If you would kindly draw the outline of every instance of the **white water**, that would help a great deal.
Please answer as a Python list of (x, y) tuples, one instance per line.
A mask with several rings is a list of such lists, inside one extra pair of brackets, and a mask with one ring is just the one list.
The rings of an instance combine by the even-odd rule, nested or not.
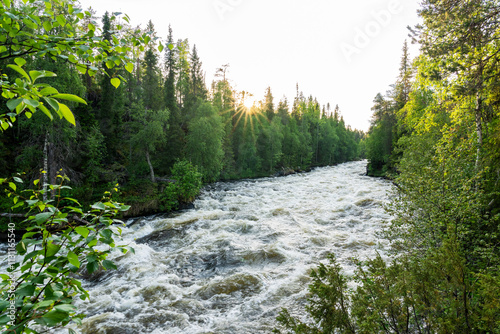
[(335, 254), (348, 274), (354, 270), (351, 257), (365, 258), (374, 255), (379, 241), (375, 235), (390, 218), (381, 207), (391, 186), (388, 181), (363, 176), (367, 162), (352, 162), (333, 167), (315, 169), (312, 173), (293, 175), (288, 177), (241, 181), (233, 183), (220, 183), (205, 190), (195, 204), (195, 208), (171, 218), (150, 218), (138, 220), (124, 229), (124, 242), (135, 248), (136, 254), (116, 255), (117, 271), (108, 271), (84, 283), (91, 296), (90, 302), (78, 302), (78, 308), (88, 315), (83, 326), (74, 329), (82, 334), (118, 334), (141, 333), (168, 334), (223, 333), (231, 334), (269, 333), (276, 324), (275, 318), (282, 307), (298, 309), (306, 297), (310, 271), (331, 252)]

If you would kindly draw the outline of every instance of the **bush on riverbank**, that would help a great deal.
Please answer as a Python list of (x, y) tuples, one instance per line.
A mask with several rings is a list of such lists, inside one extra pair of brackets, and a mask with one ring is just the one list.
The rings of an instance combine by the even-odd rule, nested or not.
[(178, 161), (172, 168), (172, 174), (173, 182), (169, 182), (163, 191), (160, 196), (161, 208), (164, 211), (169, 211), (178, 209), (180, 205), (193, 202), (200, 192), (202, 185), (202, 174), (198, 172), (197, 168), (187, 161)]

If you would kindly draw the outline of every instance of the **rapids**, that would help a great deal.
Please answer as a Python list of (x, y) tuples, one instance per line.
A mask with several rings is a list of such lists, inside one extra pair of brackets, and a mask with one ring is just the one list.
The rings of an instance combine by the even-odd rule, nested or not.
[(196, 208), (167, 217), (148, 217), (128, 221), (123, 230), (123, 242), (135, 248), (135, 254), (113, 254), (119, 270), (101, 272), (84, 281), (84, 285), (90, 292), (90, 301), (77, 301), (77, 307), (88, 315), (81, 326), (74, 330), (84, 334), (129, 334), (142, 333), (165, 334), (229, 334), (270, 333), (276, 323), (275, 318), (283, 306), (298, 312), (306, 299), (310, 271), (332, 251), (348, 274), (354, 271), (353, 256), (362, 259), (373, 255), (383, 242), (375, 235), (391, 218), (381, 207), (387, 201), (391, 188), (390, 182), (365, 176), (366, 161), (347, 163), (333, 167), (318, 168), (309, 173), (277, 178), (268, 178), (216, 184), (205, 188), (194, 204)]

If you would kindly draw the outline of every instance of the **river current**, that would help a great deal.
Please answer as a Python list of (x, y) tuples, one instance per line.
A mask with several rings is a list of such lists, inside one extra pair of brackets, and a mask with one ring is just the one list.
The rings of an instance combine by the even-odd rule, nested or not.
[(330, 253), (334, 253), (348, 275), (354, 271), (353, 257), (363, 259), (374, 255), (381, 241), (375, 234), (391, 219), (381, 206), (388, 200), (391, 184), (384, 180), (365, 176), (366, 161), (347, 163), (333, 167), (318, 168), (309, 173), (281, 177), (216, 184), (205, 188), (194, 204), (196, 208), (167, 217), (149, 217), (127, 221), (123, 233), (123, 242), (135, 248), (135, 254), (113, 254), (119, 270), (102, 272), (85, 281), (84, 285), (90, 292), (90, 302), (79, 301), (76, 306), (87, 315), (82, 326), (74, 329), (81, 334), (130, 334), (134, 333), (173, 334), (232, 334), (269, 333), (276, 325), (275, 319), (281, 308), (286, 307), (299, 313), (306, 298), (310, 271)]

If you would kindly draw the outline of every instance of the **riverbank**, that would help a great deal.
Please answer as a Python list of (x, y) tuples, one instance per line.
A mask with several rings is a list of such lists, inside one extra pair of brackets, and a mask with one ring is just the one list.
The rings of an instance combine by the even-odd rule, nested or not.
[[(168, 186), (177, 181), (171, 176), (163, 178), (157, 178), (157, 182), (153, 183), (147, 178), (131, 181), (117, 188), (113, 197), (116, 201), (130, 205), (130, 209), (117, 218), (124, 219), (134, 218), (153, 215), (174, 213), (193, 208), (193, 203), (198, 196), (191, 197), (187, 200), (179, 200), (175, 207), (168, 210), (162, 201), (165, 192)], [(297, 168), (284, 167), (268, 175), (262, 175), (251, 178), (232, 178), (202, 185), (205, 187), (221, 182), (236, 182), (247, 179), (256, 180), (269, 177), (282, 177), (311, 172), (314, 168), (323, 167), (333, 167), (331, 166), (316, 166), (304, 168), (296, 167)], [(87, 187), (75, 187), (70, 197), (77, 198), (84, 207), (88, 207), (92, 204), (99, 201), (101, 194), (109, 190), (108, 187), (102, 186), (90, 189)], [(7, 227), (9, 222), (14, 222), (18, 228), (16, 234), (19, 238), (25, 233), (28, 226), (24, 226), (22, 223), (24, 219), (19, 212), (11, 217), (0, 217), (0, 242), (7, 240)], [(4, 205), (4, 211), (7, 211), (8, 206)]]

